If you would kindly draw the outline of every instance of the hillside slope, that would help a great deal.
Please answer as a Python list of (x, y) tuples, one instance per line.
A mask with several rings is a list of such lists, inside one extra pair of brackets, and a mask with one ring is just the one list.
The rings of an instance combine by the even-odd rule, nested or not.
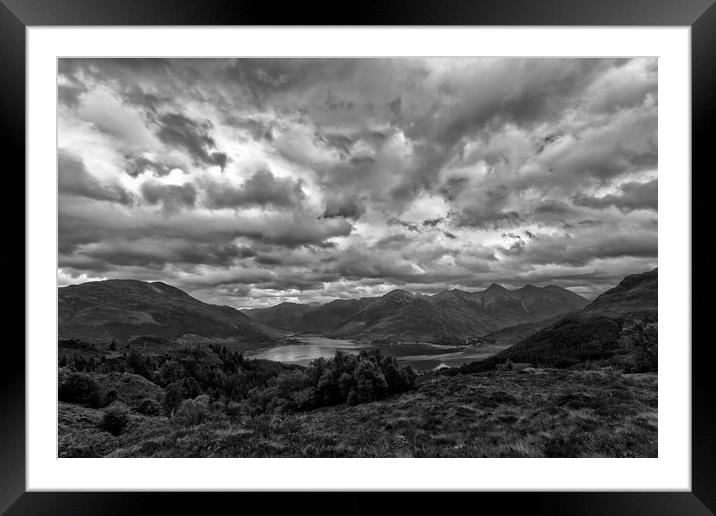
[(118, 340), (127, 340), (138, 337), (153, 337), (169, 341), (182, 337), (197, 337), (205, 339), (230, 339), (243, 342), (248, 341), (266, 342), (272, 340), (271, 331), (231, 307), (213, 305), (201, 302), (179, 289), (160, 282), (149, 283), (135, 280), (105, 280), (58, 288), (59, 338), (64, 339), (73, 338), (91, 342)]
[(627, 276), (615, 287), (603, 293), (585, 308), (585, 312), (591, 312), (609, 314), (656, 311), (658, 307), (658, 268), (647, 272)]
[(537, 332), (485, 362), (485, 367), (509, 359), (514, 362), (526, 362), (546, 366), (564, 367), (589, 364), (612, 365), (634, 372), (657, 371), (658, 337), (657, 319), (658, 273), (655, 269), (646, 273), (627, 276), (615, 287), (602, 294), (580, 312), (568, 315), (557, 322)]
[(530, 285), (512, 291), (496, 284), (483, 291), (471, 292), (456, 290), (447, 290), (432, 296), (415, 295), (403, 290), (394, 290), (380, 297), (350, 300), (339, 300), (317, 307), (283, 304), (268, 308), (246, 311), (247, 315), (258, 321), (284, 330), (320, 332), (330, 336), (372, 341), (396, 340), (415, 341), (448, 337), (461, 337), (482, 336), (501, 329), (527, 323), (533, 323), (582, 309), (589, 301), (570, 291), (553, 285), (542, 288)]
[(319, 307), (313, 305), (285, 302), (268, 308), (262, 308), (242, 310), (242, 313), (254, 320), (271, 327), (283, 330), (294, 330), (302, 325), (302, 318), (309, 312)]

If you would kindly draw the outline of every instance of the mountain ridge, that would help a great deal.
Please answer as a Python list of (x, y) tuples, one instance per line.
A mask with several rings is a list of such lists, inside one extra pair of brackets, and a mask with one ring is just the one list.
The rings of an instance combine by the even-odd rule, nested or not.
[(285, 317), (286, 302), (273, 307), (245, 310), (245, 314), (265, 324), (287, 331), (324, 333), (329, 336), (367, 340), (419, 340), (430, 338), (474, 336), (485, 335), (503, 328), (525, 323), (531, 323), (581, 309), (588, 304), (588, 300), (569, 290), (553, 285), (542, 287), (530, 285), (510, 290), (493, 282), (486, 290), (470, 292), (458, 289), (444, 290), (431, 296), (416, 294), (400, 289), (395, 289), (381, 296), (334, 301), (317, 307), (299, 304), (291, 304), (294, 317)]
[(264, 326), (231, 307), (204, 303), (178, 288), (162, 282), (150, 282), (112, 279), (82, 283), (58, 288), (58, 334), (61, 339), (75, 338), (87, 341), (129, 340), (142, 337), (149, 337), (166, 341), (174, 341), (180, 338), (217, 339), (229, 339), (247, 342), (265, 343), (273, 339), (275, 331)]

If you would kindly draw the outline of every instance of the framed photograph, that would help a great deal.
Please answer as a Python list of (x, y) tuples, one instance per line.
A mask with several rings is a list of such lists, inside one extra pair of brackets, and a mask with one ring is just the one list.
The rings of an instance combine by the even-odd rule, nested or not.
[[(692, 337), (692, 223), (692, 171), (713, 161), (705, 138), (714, 114), (716, 8), (709, 1), (613, 3), (595, 7), (580, 1), (470, 5), (389, 2), (363, 8), (350, 20), (327, 17), (319, 4), (281, 10), (233, 2), (90, 3), (4, 0), (0, 10), (3, 67), (2, 126), (8, 151), (25, 174), (25, 349), (13, 349), (15, 366), (3, 380), (2, 507), (8, 514), (137, 512), (161, 492), (199, 491), (200, 500), (177, 499), (183, 512), (206, 507), (208, 493), (291, 492), (468, 492), (482, 500), (548, 514), (713, 514), (716, 454), (709, 350)], [(419, 496), (406, 503), (407, 511), (445, 505)], [(376, 503), (354, 497), (357, 512)]]

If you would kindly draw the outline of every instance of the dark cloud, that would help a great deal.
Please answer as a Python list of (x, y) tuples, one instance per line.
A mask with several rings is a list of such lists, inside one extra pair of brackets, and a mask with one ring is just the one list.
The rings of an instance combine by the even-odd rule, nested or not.
[(102, 272), (110, 266), (136, 266), (154, 268), (162, 268), (169, 264), (180, 267), (186, 265), (198, 265), (225, 266), (255, 256), (256, 252), (247, 247), (222, 242), (214, 243), (199, 243), (183, 239), (159, 239), (145, 238), (134, 240), (116, 238), (83, 247), (79, 253), (68, 255), (61, 255), (59, 261), (60, 267), (78, 267), (96, 272)]
[(124, 204), (131, 204), (132, 200), (130, 194), (117, 184), (105, 184), (89, 173), (81, 159), (73, 155), (64, 149), (60, 149), (58, 153), (58, 190), (59, 194), (83, 197), (100, 201), (109, 201)]
[(86, 91), (86, 89), (80, 86), (72, 85), (58, 85), (58, 102), (72, 108), (77, 108), (79, 104), (79, 99)]
[(167, 175), (174, 167), (170, 165), (162, 163), (140, 156), (127, 156), (124, 170), (130, 176), (135, 177), (149, 170), (153, 175), (161, 177)]
[[(491, 123), (513, 123), (533, 125), (553, 117), (572, 102), (575, 98), (597, 73), (610, 65), (609, 60), (548, 59), (544, 60), (524, 59), (505, 59), (486, 69), (478, 69), (474, 73), (458, 80), (446, 79), (442, 86), (445, 95), (457, 99), (450, 110), (441, 111), (437, 106), (433, 108), (433, 113), (411, 127), (411, 136), (426, 137), (451, 145)], [(474, 88), (475, 83), (480, 84), (480, 88)]]
[(184, 208), (189, 208), (194, 206), (196, 202), (197, 194), (195, 187), (191, 184), (187, 183), (182, 185), (163, 184), (153, 181), (143, 183), (141, 190), (144, 200), (151, 205), (161, 204), (163, 208), (166, 212), (172, 213)]
[(327, 220), (320, 224), (315, 220), (307, 220), (294, 218), (286, 221), (279, 219), (273, 220), (260, 225), (255, 229), (240, 229), (237, 234), (248, 237), (260, 242), (292, 248), (309, 245), (314, 245), (328, 249), (335, 246), (329, 242), (325, 242), (330, 238), (349, 235), (353, 229), (352, 225), (343, 219)]
[(183, 148), (191, 155), (196, 162), (208, 165), (217, 165), (223, 169), (226, 165), (228, 159), (226, 154), (216, 150), (216, 144), (210, 133), (213, 124), (208, 121), (201, 122), (193, 120), (180, 113), (168, 113), (157, 116), (156, 121), (158, 125), (157, 136), (165, 143)]
[(412, 232), (416, 232), (420, 231), (420, 230), (417, 224), (412, 223), (401, 220), (395, 217), (392, 217), (387, 220), (388, 225), (395, 225), (400, 226)]
[(374, 247), (378, 249), (384, 249), (390, 247), (396, 247), (402, 245), (406, 243), (410, 240), (405, 234), (398, 234), (396, 235), (392, 235), (381, 239), (377, 241)]
[(519, 235), (511, 232), (509, 233), (502, 233), (502, 238), (508, 238), (518, 240), (522, 240), (522, 237)]
[(586, 237), (583, 241), (577, 240), (568, 234), (545, 236), (528, 243), (523, 240), (516, 241), (501, 251), (509, 258), (521, 262), (528, 263), (532, 266), (548, 264), (566, 265), (576, 267), (584, 266), (598, 260), (627, 257), (648, 258), (656, 259), (658, 251), (657, 242), (650, 233), (635, 233), (628, 234), (607, 234), (591, 233), (592, 238)]
[(347, 219), (356, 220), (360, 218), (365, 212), (366, 209), (364, 203), (354, 198), (347, 199), (340, 196), (333, 197), (333, 196), (326, 199), (326, 207), (321, 217), (324, 218), (329, 218), (342, 217)]
[(285, 93), (302, 91), (323, 80), (329, 83), (349, 76), (354, 72), (356, 65), (356, 60), (350, 59), (273, 59), (252, 58), (248, 59), (232, 59), (221, 62), (218, 67), (222, 78), (247, 90), (252, 101), (261, 107), (268, 99)]
[(427, 219), (423, 221), (423, 225), (425, 226), (434, 227), (436, 226), (440, 223), (445, 220), (442, 216), (438, 218), (432, 219)]
[(349, 163), (353, 165), (366, 163), (371, 164), (375, 162), (375, 158), (371, 156), (364, 155), (364, 156), (352, 156)]
[(458, 214), (454, 217), (458, 226), (467, 227), (483, 228), (500, 229), (506, 227), (511, 227), (526, 221), (517, 211), (491, 210), (489, 205), (477, 205), (466, 207)]
[(658, 203), (658, 180), (654, 180), (644, 183), (631, 182), (623, 184), (619, 187), (619, 193), (600, 197), (588, 196), (578, 194), (573, 197), (573, 202), (577, 205), (591, 208), (602, 209), (608, 207), (614, 207), (625, 213), (641, 209), (652, 210), (656, 211)]
[(143, 108), (152, 114), (156, 114), (161, 106), (166, 104), (170, 101), (170, 97), (161, 96), (152, 93), (148, 93), (138, 86), (131, 86), (122, 92), (122, 96), (124, 101), (135, 106)]
[(239, 187), (213, 182), (207, 182), (205, 189), (207, 206), (214, 208), (236, 208), (250, 206), (271, 206), (279, 208), (297, 208), (306, 197), (302, 187), (302, 182), (293, 180), (289, 178), (276, 178), (271, 172), (264, 170), (259, 170), (250, 177)]

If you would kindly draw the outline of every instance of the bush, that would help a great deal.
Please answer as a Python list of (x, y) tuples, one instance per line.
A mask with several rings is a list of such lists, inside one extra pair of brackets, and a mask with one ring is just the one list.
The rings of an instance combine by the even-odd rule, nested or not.
[(105, 409), (104, 413), (99, 425), (101, 429), (115, 435), (120, 435), (126, 427), (129, 422), (129, 408), (119, 401), (113, 403)]
[(142, 376), (151, 381), (154, 378), (148, 361), (139, 350), (132, 348), (127, 359), (127, 364), (130, 371)]
[(369, 402), (384, 397), (387, 391), (388, 386), (384, 376), (371, 360), (362, 360), (356, 368), (354, 374), (354, 385), (349, 394), (348, 403), (353, 404)]
[(161, 414), (162, 410), (160, 403), (154, 399), (150, 398), (144, 398), (137, 407), (137, 411), (142, 414), (149, 416), (157, 416)]
[[(330, 405), (342, 402), (346, 396), (342, 391), (340, 387), (340, 379), (336, 379), (337, 372), (333, 369), (325, 369), (321, 375), (317, 384), (317, 389), (318, 395), (324, 404)], [(349, 385), (347, 390), (350, 390), (351, 385)], [(352, 377), (349, 383), (352, 384)], [(343, 373), (343, 375), (347, 375), (347, 373)]]
[(100, 406), (102, 397), (100, 387), (96, 380), (86, 374), (78, 373), (72, 373), (59, 385), (58, 392), (58, 398), (60, 401), (80, 404), (95, 408)]
[(387, 384), (388, 394), (397, 394), (414, 388), (416, 374), (411, 365), (401, 368), (397, 361), (394, 357), (386, 357), (381, 364), (381, 369)]
[(317, 390), (313, 387), (307, 387), (303, 389), (292, 394), (291, 398), (297, 410), (309, 410), (317, 406)]
[(177, 361), (172, 359), (163, 363), (159, 371), (159, 377), (156, 382), (160, 385), (165, 386), (177, 381), (180, 381), (186, 374), (182, 366)]
[(184, 391), (181, 382), (177, 381), (168, 385), (165, 391), (164, 404), (165, 414), (170, 417), (172, 417), (181, 404), (184, 397)]
[(199, 424), (205, 420), (209, 413), (209, 396), (205, 395), (200, 395), (193, 399), (183, 400), (174, 417), (174, 421), (179, 424), (186, 426), (191, 426)]

